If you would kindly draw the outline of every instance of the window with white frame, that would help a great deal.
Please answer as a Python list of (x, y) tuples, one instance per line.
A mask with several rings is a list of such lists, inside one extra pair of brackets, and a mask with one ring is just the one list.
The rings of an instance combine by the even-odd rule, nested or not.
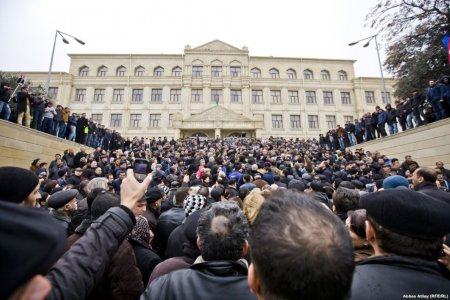
[(239, 77), (241, 74), (241, 67), (231, 66), (230, 69), (230, 76), (233, 77)]
[(211, 76), (214, 77), (221, 77), (222, 75), (222, 66), (211, 66)]
[(76, 101), (79, 102), (83, 102), (85, 101), (86, 93), (86, 89), (76, 89), (75, 98)]
[(203, 74), (203, 66), (192, 66), (192, 76), (195, 77), (201, 77)]
[(242, 102), (242, 91), (240, 90), (231, 90), (230, 93), (230, 99), (231, 103), (238, 103)]
[(91, 116), (92, 120), (98, 124), (102, 124), (102, 120), (103, 114), (92, 114)]
[(273, 68), (269, 70), (270, 79), (271, 78), (279, 78), (279, 71), (275, 68)]
[(331, 91), (323, 91), (323, 98), (324, 104), (329, 105), (333, 105), (334, 103), (333, 92)]
[(391, 102), (390, 92), (386, 92), (386, 97), (384, 96), (384, 92), (381, 92), (381, 93), (383, 104), (390, 104)]
[(180, 77), (182, 74), (182, 69), (179, 67), (174, 67), (172, 70), (172, 76), (176, 77)]
[(171, 89), (170, 92), (170, 102), (177, 103), (181, 102), (181, 89)]
[(151, 94), (151, 102), (162, 102), (162, 89), (152, 89)]
[(317, 129), (319, 128), (318, 115), (308, 115), (308, 124), (310, 129)]
[(157, 128), (161, 127), (161, 114), (150, 114), (149, 127), (152, 128)]
[(104, 101), (105, 93), (105, 89), (95, 89), (94, 92), (94, 102), (102, 102)]
[(329, 71), (325, 70), (322, 70), (321, 72), (321, 76), (322, 80), (330, 80), (330, 75)]
[(98, 71), (98, 72), (97, 76), (99, 77), (103, 77), (107, 76), (108, 68), (104, 66), (103, 66), (99, 68)]
[(132, 92), (132, 101), (135, 102), (142, 102), (144, 98), (144, 93), (143, 89), (133, 89)]
[(333, 115), (328, 115), (324, 116), (326, 117), (327, 128), (330, 129), (335, 129), (336, 127), (336, 117)]
[(288, 69), (287, 71), (288, 79), (296, 79), (297, 77), (296, 71), (292, 69)]
[(140, 114), (130, 114), (130, 127), (133, 128), (137, 128), (141, 127), (141, 123), (142, 115)]
[(375, 96), (374, 91), (365, 91), (365, 95), (366, 103), (369, 104), (374, 104), (375, 102)]
[(201, 103), (203, 100), (203, 90), (201, 89), (192, 89), (191, 92), (191, 102), (196, 103)]
[(47, 96), (51, 99), (57, 99), (58, 95), (58, 92), (59, 88), (57, 87), (49, 87), (48, 91), (48, 95)]
[(117, 128), (122, 126), (122, 114), (111, 114), (110, 125), (110, 127)]
[(135, 71), (135, 76), (140, 77), (144, 76), (145, 72), (145, 71), (144, 67), (140, 66), (136, 68)]
[(252, 90), (252, 103), (257, 104), (263, 103), (263, 91), (261, 90)]
[(276, 114), (277, 115), (272, 115), (272, 128), (283, 128), (283, 120), (282, 115)]
[(316, 96), (316, 92), (314, 91), (305, 91), (306, 104), (317, 104)]
[(351, 104), (351, 101), (350, 92), (341, 92), (341, 98), (342, 104), (349, 105)]
[(271, 103), (276, 104), (280, 104), (282, 103), (281, 98), (281, 91), (279, 90), (272, 90), (270, 91), (271, 99)]
[(89, 72), (89, 68), (87, 66), (83, 66), (85, 67), (80, 68), (79, 75), (81, 77), (87, 77)]
[(126, 73), (126, 68), (123, 66), (119, 67), (117, 70), (117, 74), (115, 74), (119, 77), (124, 77)]
[(154, 75), (152, 76), (159, 77), (163, 76), (164, 72), (164, 68), (163, 68), (159, 66), (155, 68), (153, 74)]
[(341, 70), (341, 71), (338, 72), (338, 76), (339, 80), (348, 80), (347, 74), (346, 72)]
[(217, 104), (223, 101), (222, 100), (223, 93), (222, 89), (212, 89), (211, 92), (211, 103), (215, 103)]
[(354, 119), (354, 118), (353, 116), (345, 115), (344, 116), (344, 122), (346, 123), (348, 122), (353, 123)]
[(290, 115), (290, 124), (291, 128), (296, 129), (301, 128), (301, 122), (300, 115)]
[(257, 68), (252, 68), (251, 71), (252, 77), (255, 78), (261, 78), (261, 70)]
[(124, 89), (114, 89), (113, 92), (113, 97), (112, 102), (122, 102), (124, 99)]
[(313, 78), (313, 72), (311, 70), (307, 69), (303, 71), (303, 76), (305, 80), (312, 80)]
[(298, 104), (299, 102), (299, 100), (298, 91), (296, 91), (290, 90), (289, 92), (288, 90), (289, 103), (292, 104)]

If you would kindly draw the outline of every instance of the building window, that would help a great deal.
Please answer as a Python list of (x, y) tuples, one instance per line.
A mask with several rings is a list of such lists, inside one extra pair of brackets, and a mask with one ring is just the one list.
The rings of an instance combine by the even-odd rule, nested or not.
[(108, 68), (104, 66), (103, 66), (98, 69), (98, 73), (97, 76), (100, 77), (105, 77), (107, 74)]
[(153, 76), (159, 77), (163, 76), (164, 72), (164, 68), (163, 68), (159, 66), (160, 67), (157, 67), (154, 69)]
[(344, 122), (347, 123), (348, 122), (353, 123), (354, 120), (353, 116), (344, 116)]
[(331, 91), (324, 91), (323, 94), (323, 98), (324, 104), (330, 105), (334, 104), (333, 92)]
[(341, 98), (342, 104), (346, 104), (350, 105), (351, 103), (351, 101), (350, 92), (341, 92)]
[(126, 73), (126, 68), (122, 66), (117, 69), (117, 74), (115, 74), (119, 77), (124, 77)]
[(219, 104), (217, 103), (222, 102), (222, 97), (223, 93), (221, 89), (212, 89), (211, 92), (211, 103), (214, 103)]
[(230, 99), (231, 103), (238, 103), (242, 102), (242, 91), (240, 90), (231, 90), (230, 93)]
[(57, 99), (58, 93), (58, 89), (60, 88), (56, 87), (49, 87), (48, 93), (48, 97), (51, 99)]
[(150, 114), (149, 127), (153, 128), (157, 128), (161, 127), (161, 114)]
[(115, 127), (113, 128), (121, 127), (122, 119), (122, 114), (111, 114), (111, 118), (110, 127)]
[(257, 68), (252, 68), (251, 71), (252, 77), (255, 78), (261, 78), (261, 70)]
[(326, 115), (326, 119), (327, 127), (328, 129), (332, 129), (336, 128), (336, 117), (333, 115)]
[(144, 76), (145, 70), (142, 66), (140, 66), (136, 68), (135, 71), (135, 76), (140, 77)]
[(221, 77), (222, 75), (222, 66), (212, 66), (211, 69), (211, 76), (214, 77)]
[(283, 128), (283, 122), (282, 115), (272, 115), (272, 128)]
[(102, 118), (103, 114), (92, 114), (91, 116), (92, 120), (98, 124), (102, 124)]
[(135, 102), (142, 102), (143, 100), (143, 89), (133, 89), (132, 92), (132, 101)]
[(375, 102), (375, 96), (373, 91), (365, 91), (365, 95), (366, 103), (369, 104), (374, 104)]
[(289, 103), (292, 104), (298, 104), (299, 102), (299, 100), (298, 91), (288, 91)]
[(279, 78), (279, 71), (275, 68), (273, 68), (269, 70), (270, 79), (271, 78)]
[(152, 89), (151, 96), (151, 102), (162, 102), (162, 89)]
[(169, 118), (168, 121), (169, 121), (168, 123), (168, 127), (171, 128), (173, 127), (173, 118), (174, 114), (169, 114)]
[(296, 79), (297, 77), (296, 71), (292, 69), (288, 69), (287, 72), (288, 78), (291, 79)]
[(254, 103), (258, 104), (263, 103), (263, 91), (261, 90), (252, 90), (252, 103)]
[(329, 71), (325, 70), (322, 70), (321, 72), (321, 76), (322, 80), (330, 80), (330, 75)]
[(191, 92), (191, 102), (199, 103), (203, 101), (203, 90), (201, 89), (192, 89)]
[(241, 74), (241, 67), (235, 67), (231, 66), (230, 69), (230, 76), (233, 77), (239, 77)]
[(270, 91), (271, 99), (272, 103), (275, 104), (280, 104), (282, 103), (281, 98), (281, 91), (279, 90), (272, 90)]
[(308, 120), (309, 128), (312, 129), (317, 129), (319, 128), (318, 117), (317, 115), (308, 115)]
[(122, 102), (124, 98), (124, 89), (114, 89), (113, 92), (113, 102)]
[(79, 76), (82, 77), (87, 77), (89, 72), (89, 68), (85, 66), (81, 68), (80, 67)]
[(313, 72), (311, 70), (307, 69), (303, 71), (303, 75), (305, 80), (312, 80), (313, 78)]
[(171, 89), (170, 92), (170, 101), (173, 102), (177, 103), (181, 102), (181, 89)]
[(94, 102), (103, 102), (105, 95), (105, 89), (95, 89), (94, 92)]
[(78, 102), (84, 102), (85, 100), (86, 93), (86, 89), (76, 89), (76, 95), (75, 100)]
[(172, 76), (176, 77), (180, 77), (182, 74), (182, 69), (179, 67), (174, 67), (172, 70)]
[(305, 92), (306, 98), (306, 104), (317, 104), (316, 96), (316, 92), (314, 91), (307, 91)]
[(301, 128), (300, 117), (300, 115), (290, 115), (290, 124), (291, 128)]
[(344, 71), (340, 71), (339, 70), (338, 75), (339, 80), (348, 80), (347, 73)]
[(142, 115), (140, 114), (130, 114), (130, 127), (133, 128), (137, 128), (141, 127), (141, 123)]
[(391, 102), (390, 92), (386, 92), (386, 97), (384, 96), (384, 92), (381, 92), (382, 100), (384, 104), (390, 104)]
[(203, 66), (193, 66), (192, 69), (192, 76), (195, 77), (201, 77), (203, 74)]

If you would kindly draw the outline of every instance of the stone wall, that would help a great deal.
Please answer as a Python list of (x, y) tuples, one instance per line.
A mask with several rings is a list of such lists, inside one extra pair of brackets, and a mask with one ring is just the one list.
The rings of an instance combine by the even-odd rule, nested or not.
[(397, 158), (402, 162), (406, 154), (411, 154), (413, 159), (418, 162), (420, 166), (426, 166), (435, 167), (435, 161), (443, 161), (446, 168), (450, 168), (450, 118), (423, 126), (402, 132), (396, 135), (379, 139), (355, 146), (350, 149), (354, 150), (360, 148), (371, 151), (378, 151), (383, 154), (385, 154), (391, 158)]
[[(56, 153), (63, 155), (65, 149), (73, 148), (77, 153), (82, 145), (72, 142), (32, 129), (17, 125), (17, 124), (1, 120), (0, 121), (0, 166), (14, 166), (26, 168), (30, 167), (31, 163), (34, 159), (39, 158), (44, 162), (50, 163), (53, 160)], [(87, 153), (92, 153), (93, 149), (87, 148)]]

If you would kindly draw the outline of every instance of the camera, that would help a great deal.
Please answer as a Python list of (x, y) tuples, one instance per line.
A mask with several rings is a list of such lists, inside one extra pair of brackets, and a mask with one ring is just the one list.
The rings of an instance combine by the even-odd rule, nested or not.
[(142, 182), (150, 172), (150, 164), (148, 160), (140, 158), (136, 158), (134, 162), (133, 168), (135, 176), (136, 179), (140, 182)]

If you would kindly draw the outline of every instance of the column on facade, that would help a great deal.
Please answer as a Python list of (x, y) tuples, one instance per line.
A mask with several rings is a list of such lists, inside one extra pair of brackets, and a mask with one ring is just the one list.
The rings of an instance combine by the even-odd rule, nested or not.
[(205, 110), (210, 107), (212, 102), (211, 99), (211, 89), (208, 85), (208, 87), (203, 87), (203, 110)]
[(230, 92), (230, 87), (224, 87), (223, 90), (223, 103), (224, 107), (229, 108), (230, 108), (230, 96), (231, 90)]
[(253, 116), (250, 104), (251, 102), (251, 92), (249, 88), (247, 87), (243, 87), (242, 90), (242, 109), (243, 115), (248, 117), (252, 119), (253, 121)]
[(176, 140), (180, 138), (181, 131), (178, 127), (176, 130), (175, 128), (174, 139)]

